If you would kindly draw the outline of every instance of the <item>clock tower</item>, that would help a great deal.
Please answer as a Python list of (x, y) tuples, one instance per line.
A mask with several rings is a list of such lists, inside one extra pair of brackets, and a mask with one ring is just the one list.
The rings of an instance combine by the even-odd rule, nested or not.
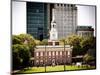
[(58, 33), (56, 27), (55, 14), (55, 9), (52, 9), (52, 16), (51, 27), (50, 34), (49, 43), (51, 43), (53, 45), (57, 45), (58, 44), (57, 39), (58, 41)]

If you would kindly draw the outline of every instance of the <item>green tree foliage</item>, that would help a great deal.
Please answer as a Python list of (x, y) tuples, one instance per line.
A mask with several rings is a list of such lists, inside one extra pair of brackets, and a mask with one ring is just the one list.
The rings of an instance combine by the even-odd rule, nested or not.
[(73, 56), (84, 55), (82, 54), (83, 50), (80, 45), (76, 45), (74, 46), (73, 47), (72, 56)]
[(94, 49), (89, 49), (85, 55), (84, 54), (83, 60), (88, 64), (90, 64), (95, 65), (96, 63), (96, 50)]
[[(73, 49), (72, 56), (83, 55), (87, 53), (88, 51), (92, 53), (93, 54), (94, 53), (95, 55), (96, 43), (96, 38), (94, 37), (84, 37), (84, 38), (77, 35), (72, 35), (66, 38), (65, 39), (66, 43), (64, 43), (72, 46), (73, 46)], [(91, 49), (91, 51), (88, 50)]]
[(83, 58), (83, 59), (87, 64), (93, 61), (94, 60), (96, 59), (92, 56), (93, 55), (85, 54)]
[(12, 50), (13, 58), (13, 68), (15, 69), (18, 68), (16, 69), (23, 67), (29, 66), (29, 62), (30, 56), (29, 47), (25, 45), (16, 44), (12, 46)]
[[(90, 49), (95, 50), (96, 48), (96, 38), (94, 37), (87, 37), (89, 38), (84, 38), (81, 42), (80, 44), (84, 51), (83, 54), (88, 53), (86, 52)], [(91, 52), (93, 52), (92, 50)]]
[(40, 42), (42, 41), (35, 39), (35, 41), (36, 45), (40, 45)]
[(40, 44), (41, 45), (48, 45), (48, 41), (49, 40), (45, 39), (41, 41)]
[(19, 36), (21, 40), (22, 43), (25, 44), (29, 45), (31, 47), (29, 48), (34, 48), (36, 46), (35, 39), (29, 34), (20, 34)]
[(13, 39), (12, 42), (12, 47), (13, 61), (13, 68), (16, 69), (21, 67), (25, 67), (29, 65), (30, 60), (29, 60), (31, 56), (35, 56), (33, 55), (34, 53), (34, 49), (36, 45), (35, 40), (30, 34), (22, 34), (18, 35), (13, 35), (12, 38)]
[(13, 46), (15, 44), (22, 44), (21, 41), (20, 37), (17, 35), (13, 35), (12, 38), (12, 42)]
[(77, 35), (72, 35), (68, 37), (67, 37), (66, 41), (68, 42), (66, 43), (72, 46), (80, 45), (80, 43), (82, 39), (83, 38)]
[(81, 49), (80, 42), (81, 42), (83, 38), (77, 35), (72, 35), (66, 38), (66, 44), (73, 46), (72, 56), (82, 55), (81, 51), (82, 53), (82, 47)]
[(87, 49), (93, 48), (91, 49), (96, 48), (96, 38), (94, 37), (87, 37), (89, 38), (84, 38), (81, 43), (82, 48)]
[(67, 39), (64, 38), (60, 39), (60, 45), (66, 45), (67, 43), (66, 44), (66, 40)]

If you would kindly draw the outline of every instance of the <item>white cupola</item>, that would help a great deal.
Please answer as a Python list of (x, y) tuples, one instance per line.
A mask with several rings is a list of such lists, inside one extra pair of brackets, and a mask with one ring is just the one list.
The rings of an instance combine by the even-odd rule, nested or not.
[(54, 41), (58, 40), (58, 33), (56, 27), (55, 14), (55, 9), (52, 9), (52, 18), (51, 25), (50, 36), (50, 40)]

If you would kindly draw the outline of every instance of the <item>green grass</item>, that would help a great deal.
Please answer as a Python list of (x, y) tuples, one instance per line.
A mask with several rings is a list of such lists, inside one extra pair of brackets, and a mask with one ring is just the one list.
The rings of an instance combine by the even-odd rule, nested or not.
[[(41, 72), (45, 72), (45, 67), (29, 67), (31, 68), (27, 68), (19, 71), (16, 73), (34, 73)], [(93, 66), (89, 67), (83, 66), (85, 67), (80, 67), (67, 65), (66, 67), (65, 67), (67, 72), (68, 71), (71, 70), (69, 71), (74, 70), (84, 70), (91, 69), (95, 69), (95, 67)], [(62, 65), (58, 65), (60, 66), (52, 66), (54, 67), (50, 66), (47, 66), (46, 68), (46, 72), (60, 71), (64, 71), (64, 66)]]
[(66, 70), (84, 70), (91, 69), (95, 69), (95, 66), (88, 67), (84, 66), (83, 67), (81, 66), (82, 67), (74, 66), (66, 66)]
[(43, 67), (30, 67), (32, 68), (28, 68), (21, 70), (18, 72), (16, 73), (32, 73), (41, 72), (45, 72), (45, 68)]
[(50, 66), (47, 66), (46, 69), (47, 72), (54, 71), (64, 71), (64, 66), (60, 65), (58, 66), (52, 66), (54, 67)]

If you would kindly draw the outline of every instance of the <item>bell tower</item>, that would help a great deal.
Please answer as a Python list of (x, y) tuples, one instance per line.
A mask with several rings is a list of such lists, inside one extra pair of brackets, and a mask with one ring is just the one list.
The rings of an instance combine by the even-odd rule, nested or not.
[(58, 33), (56, 27), (55, 14), (55, 9), (52, 9), (52, 15), (51, 28), (50, 32), (49, 43), (51, 43), (53, 45), (57, 45), (58, 44), (57, 39), (58, 41)]

